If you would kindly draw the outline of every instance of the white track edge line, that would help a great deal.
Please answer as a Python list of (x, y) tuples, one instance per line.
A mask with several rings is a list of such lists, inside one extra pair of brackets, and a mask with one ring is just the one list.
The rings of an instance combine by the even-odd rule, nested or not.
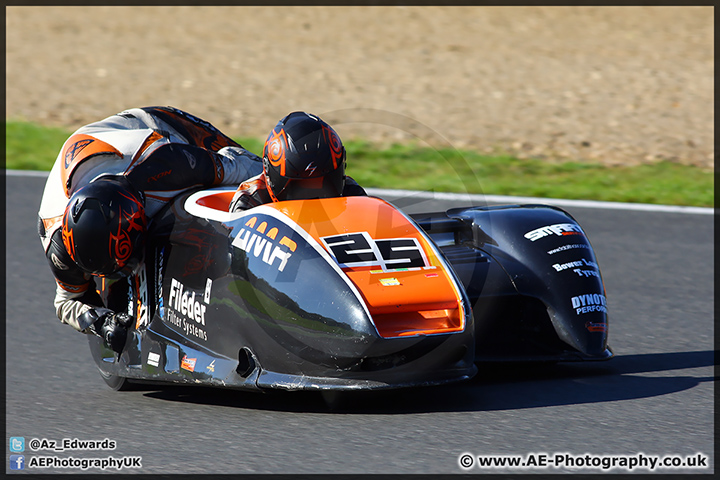
[(443, 200), (480, 203), (526, 203), (545, 204), (581, 208), (609, 209), (622, 210), (696, 214), (714, 214), (714, 208), (704, 207), (666, 205), (633, 203), (563, 199), (515, 196), (468, 194), (437, 192), (367, 188), (367, 193), (377, 196), (387, 195), (412, 197), (428, 200)]
[[(703, 214), (710, 215), (714, 214), (714, 208), (704, 207), (683, 206), (601, 201), (563, 199), (514, 196), (466, 194), (439, 192), (431, 192), (408, 190), (372, 188), (366, 188), (367, 193), (376, 196), (381, 196), (385, 195), (415, 197), (430, 200), (438, 200), (461, 201), (480, 203), (534, 203), (581, 208), (607, 209), (637, 211), (696, 214)], [(6, 176), (48, 177), (49, 172), (40, 171), (5, 170)]]

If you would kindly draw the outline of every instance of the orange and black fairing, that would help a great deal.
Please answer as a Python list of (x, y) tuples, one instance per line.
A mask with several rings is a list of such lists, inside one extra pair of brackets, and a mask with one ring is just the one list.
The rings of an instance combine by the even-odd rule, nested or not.
[[(372, 197), (344, 197), (271, 203), (234, 213), (226, 210), (233, 191), (220, 189), (192, 194), (182, 205), (196, 221), (182, 226), (183, 233), (210, 220), (230, 229), (231, 262), (227, 278), (212, 278), (212, 310), (208, 309), (203, 327), (209, 349), (246, 344), (264, 371), (255, 383), (260, 386), (309, 381), (339, 388), (385, 388), (403, 385), (433, 384), (459, 380), (474, 375), (472, 313), (460, 285), (431, 243), (408, 218), (383, 201)], [(191, 245), (185, 245), (185, 234), (179, 232), (169, 240), (173, 246), (168, 262), (169, 291), (180, 282), (189, 297), (203, 295), (206, 278), (182, 277)], [(364, 264), (353, 264), (352, 255), (361, 254)], [(363, 240), (370, 245), (367, 252), (353, 252), (364, 249)], [(227, 323), (238, 317), (232, 329)], [(167, 328), (177, 329), (170, 319)]]
[(343, 197), (322, 201), (297, 201), (270, 205), (306, 231), (326, 250), (361, 294), (379, 334), (384, 338), (455, 333), (465, 331), (467, 306), (463, 300), (463, 290), (454, 277), (451, 269), (424, 234), (403, 214), (387, 203), (378, 199), (365, 197)]

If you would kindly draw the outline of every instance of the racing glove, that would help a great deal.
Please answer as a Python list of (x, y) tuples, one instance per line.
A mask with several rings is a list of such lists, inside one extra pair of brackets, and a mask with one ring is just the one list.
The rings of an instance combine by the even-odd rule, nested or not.
[(132, 317), (123, 312), (117, 313), (105, 308), (96, 308), (89, 310), (82, 315), (83, 317), (88, 316), (84, 320), (91, 323), (87, 330), (91, 333), (101, 337), (106, 345), (117, 353), (121, 353), (126, 341), (128, 328), (132, 325)]

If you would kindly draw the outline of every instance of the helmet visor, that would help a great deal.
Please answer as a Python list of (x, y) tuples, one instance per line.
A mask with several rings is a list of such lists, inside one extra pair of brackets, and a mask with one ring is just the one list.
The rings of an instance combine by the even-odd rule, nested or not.
[(275, 194), (279, 201), (287, 200), (313, 199), (322, 198), (328, 198), (341, 196), (345, 182), (345, 178), (343, 169), (337, 169), (322, 177), (299, 179), (289, 179), (282, 189)]

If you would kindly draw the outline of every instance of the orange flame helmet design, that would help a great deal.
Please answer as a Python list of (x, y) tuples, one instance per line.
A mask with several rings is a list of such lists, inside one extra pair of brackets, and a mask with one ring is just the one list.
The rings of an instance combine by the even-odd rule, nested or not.
[(264, 146), (263, 156), (267, 158), (271, 166), (279, 169), (280, 175), (284, 176), (286, 171), (286, 161), (287, 139), (284, 131), (281, 127), (279, 130), (273, 129)]
[(263, 167), (269, 194), (274, 201), (333, 197), (341, 195), (345, 184), (345, 149), (336, 131), (317, 116), (303, 112), (293, 112), (281, 119), (267, 137), (263, 150)]
[(139, 263), (142, 257), (147, 221), (141, 193), (134, 189), (123, 176), (108, 176), (100, 178), (81, 188), (72, 195), (63, 216), (62, 227), (62, 236), (64, 245), (74, 262), (83, 270), (94, 275), (112, 276), (122, 271), (131, 272)]

